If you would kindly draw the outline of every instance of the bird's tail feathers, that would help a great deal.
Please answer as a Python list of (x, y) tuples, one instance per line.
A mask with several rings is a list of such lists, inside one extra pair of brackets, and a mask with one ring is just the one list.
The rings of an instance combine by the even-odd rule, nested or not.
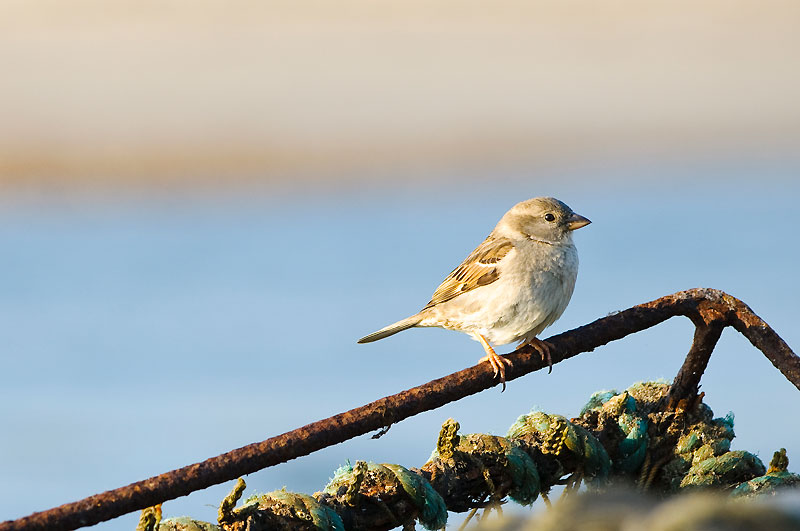
[(376, 341), (387, 337), (417, 325), (423, 318), (418, 314), (414, 315), (387, 326), (377, 331), (367, 335), (358, 340), (358, 343), (366, 343)]

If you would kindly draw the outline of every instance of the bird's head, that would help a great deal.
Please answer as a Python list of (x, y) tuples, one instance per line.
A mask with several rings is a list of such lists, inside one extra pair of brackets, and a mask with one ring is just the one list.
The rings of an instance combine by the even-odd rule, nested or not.
[(538, 197), (521, 202), (512, 207), (502, 218), (495, 229), (495, 233), (514, 238), (524, 237), (551, 243), (559, 243), (571, 241), (573, 231), (589, 224), (591, 222), (586, 218), (573, 212), (571, 208), (559, 200), (549, 197)]

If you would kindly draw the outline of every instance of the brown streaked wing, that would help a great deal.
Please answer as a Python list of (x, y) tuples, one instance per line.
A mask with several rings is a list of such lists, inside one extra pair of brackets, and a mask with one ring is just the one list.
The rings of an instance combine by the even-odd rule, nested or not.
[(461, 294), (481, 286), (487, 285), (498, 279), (497, 265), (513, 247), (511, 241), (505, 238), (495, 238), (490, 236), (483, 242), (455, 269), (450, 273), (435, 291), (430, 302), (425, 306), (423, 310), (452, 299)]

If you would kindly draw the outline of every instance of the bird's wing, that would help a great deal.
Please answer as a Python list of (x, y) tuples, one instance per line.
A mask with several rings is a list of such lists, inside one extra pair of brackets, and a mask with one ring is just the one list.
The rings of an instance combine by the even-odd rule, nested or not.
[(448, 301), (461, 294), (482, 286), (490, 284), (499, 278), (497, 265), (514, 247), (511, 241), (505, 238), (497, 238), (490, 236), (482, 243), (455, 269), (450, 273), (435, 291), (430, 302), (423, 309), (427, 309), (438, 304)]

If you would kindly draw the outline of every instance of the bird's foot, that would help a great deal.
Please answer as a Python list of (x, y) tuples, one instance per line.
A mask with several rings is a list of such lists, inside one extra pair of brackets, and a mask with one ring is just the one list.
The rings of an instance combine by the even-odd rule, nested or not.
[(551, 351), (552, 345), (548, 343), (537, 338), (533, 338), (532, 340), (527, 342), (523, 342), (520, 347), (527, 345), (529, 345), (533, 348), (538, 351), (543, 361), (547, 361), (548, 365), (548, 374), (552, 372), (552, 368), (553, 364), (551, 355)]
[(506, 365), (510, 367), (514, 365), (511, 360), (503, 356), (497, 354), (485, 338), (481, 335), (477, 334), (478, 338), (485, 350), (487, 355), (480, 359), (479, 363), (486, 361), (488, 361), (494, 370), (494, 375), (496, 378), (499, 374), (502, 384), (502, 390), (504, 391), (506, 386), (505, 379), (505, 375)]
[(509, 359), (501, 355), (496, 354), (493, 350), (490, 354), (479, 359), (479, 363), (481, 362), (488, 361), (494, 370), (495, 377), (499, 374), (502, 380), (505, 381), (505, 366), (513, 366), (513, 362)]

